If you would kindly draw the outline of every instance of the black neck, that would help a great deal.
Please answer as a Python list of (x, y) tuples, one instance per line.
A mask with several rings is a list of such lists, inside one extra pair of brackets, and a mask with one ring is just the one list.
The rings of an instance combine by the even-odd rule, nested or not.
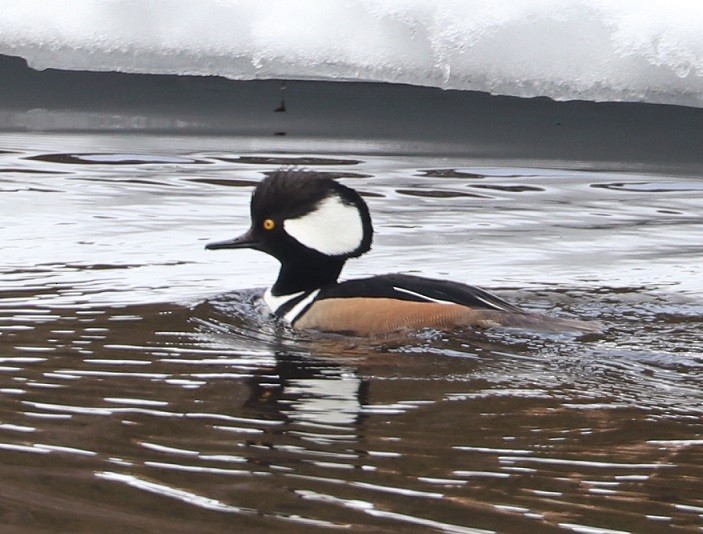
[(274, 295), (285, 295), (317, 289), (335, 283), (346, 260), (345, 258), (332, 258), (326, 256), (313, 259), (303, 258), (282, 262), (278, 277), (271, 290)]

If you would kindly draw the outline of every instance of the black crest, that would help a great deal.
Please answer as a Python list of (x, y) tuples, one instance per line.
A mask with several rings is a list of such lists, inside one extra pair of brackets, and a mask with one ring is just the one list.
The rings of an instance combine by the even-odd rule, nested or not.
[(266, 218), (272, 218), (276, 220), (294, 219), (305, 215), (315, 210), (319, 203), (332, 196), (337, 196), (344, 203), (356, 207), (362, 220), (364, 234), (362, 244), (347, 257), (357, 257), (371, 249), (373, 231), (371, 218), (367, 205), (356, 191), (318, 172), (303, 170), (282, 169), (274, 172), (261, 181), (253, 193), (251, 204), (251, 217), (255, 228)]

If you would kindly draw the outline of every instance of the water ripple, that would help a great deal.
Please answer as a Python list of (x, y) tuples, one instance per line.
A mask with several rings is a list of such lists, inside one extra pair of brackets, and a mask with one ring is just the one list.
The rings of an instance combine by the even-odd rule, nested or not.
[[(587, 532), (699, 529), (703, 524), (700, 449), (703, 432), (700, 245), (690, 237), (700, 234), (703, 199), (696, 177), (533, 168), (456, 159), (345, 155), (236, 153), (193, 138), (150, 150), (134, 139), (110, 138), (110, 151), (70, 137), (52, 141), (33, 136), (33, 149), (0, 153), (4, 255), (0, 273), (0, 429), (0, 496), (27, 514), (9, 522), (46, 530), (85, 530), (87, 517), (109, 517), (121, 530), (186, 529), (193, 530), (330, 529), (476, 532), (566, 529)], [(361, 190), (371, 207), (376, 229), (374, 252), (348, 265), (349, 278), (392, 270), (460, 280), (486, 287), (524, 308), (602, 321), (604, 332), (587, 336), (549, 335), (515, 331), (433, 331), (368, 340), (300, 333), (272, 320), (261, 301), (262, 289), (275, 279), (277, 263), (252, 251), (217, 255), (202, 250), (206, 241), (246, 230), (251, 186), (283, 163), (316, 168)]]

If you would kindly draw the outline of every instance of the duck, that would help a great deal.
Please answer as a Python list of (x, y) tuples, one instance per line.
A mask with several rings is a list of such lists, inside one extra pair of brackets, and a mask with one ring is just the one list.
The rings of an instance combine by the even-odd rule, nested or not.
[(270, 255), (280, 262), (280, 269), (274, 283), (263, 292), (263, 300), (273, 316), (297, 330), (365, 337), (374, 337), (401, 332), (415, 332), (428, 329), (447, 331), (458, 329), (516, 328), (554, 332), (571, 331), (584, 333), (600, 331), (600, 327), (596, 322), (553, 317), (520, 308), (480, 288), (454, 281), (397, 273), (340, 281), (339, 277), (347, 260), (360, 257), (371, 249), (374, 231), (368, 206), (357, 191), (320, 172), (297, 169), (281, 169), (270, 173), (255, 187), (250, 204), (251, 227), (239, 237), (205, 244), (208, 250), (231, 249), (254, 249)]

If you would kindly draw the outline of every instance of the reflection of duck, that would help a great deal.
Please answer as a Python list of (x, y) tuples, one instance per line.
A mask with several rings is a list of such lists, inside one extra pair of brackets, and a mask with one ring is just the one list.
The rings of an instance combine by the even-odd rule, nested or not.
[[(341, 431), (346, 437), (362, 420), (362, 406), (368, 403), (368, 382), (359, 378), (352, 367), (341, 366), (336, 362), (326, 362), (322, 360), (298, 360), (287, 354), (276, 354), (276, 365), (271, 371), (263, 374), (254, 373), (248, 384), (250, 388), (250, 395), (245, 404), (247, 408), (258, 412), (259, 416), (267, 420), (279, 420), (283, 415), (288, 423), (297, 423), (301, 425), (329, 425), (330, 433), (328, 437), (333, 438), (336, 432)], [(323, 430), (318, 426), (318, 433)]]
[(264, 300), (273, 313), (291, 324), (294, 328), (368, 336), (427, 327), (445, 329), (462, 326), (483, 327), (501, 326), (534, 328), (542, 330), (568, 330), (591, 331), (598, 330), (592, 323), (552, 318), (524, 311), (481, 289), (455, 282), (398, 274), (385, 275), (339, 282), (338, 277), (347, 259), (360, 256), (371, 248), (373, 228), (367, 205), (356, 191), (316, 172), (281, 170), (264, 179), (255, 189), (251, 202), (252, 226), (246, 233), (235, 239), (207, 244), (207, 249), (250, 248), (266, 252), (280, 261), (281, 266), (277, 281), (265, 293)]

